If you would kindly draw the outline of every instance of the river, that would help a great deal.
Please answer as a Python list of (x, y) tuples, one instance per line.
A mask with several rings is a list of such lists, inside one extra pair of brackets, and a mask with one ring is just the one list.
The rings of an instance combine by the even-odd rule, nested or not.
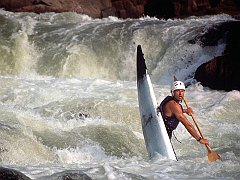
[[(57, 173), (65, 172), (82, 171), (95, 180), (116, 179), (150, 179), (240, 179), (240, 92), (234, 90), (229, 92), (213, 90), (203, 86), (192, 78), (198, 66), (223, 53), (225, 46), (224, 41), (220, 41), (217, 46), (203, 47), (199, 43), (193, 44), (187, 42), (205, 31), (209, 28), (218, 23), (235, 20), (229, 16), (225, 14), (200, 17), (190, 17), (185, 19), (163, 20), (147, 17), (136, 19), (120, 19), (113, 17), (101, 19), (93, 19), (87, 16), (74, 13), (47, 13), (43, 14), (25, 13), (14, 13), (0, 10), (0, 159), (0, 166), (15, 169), (34, 179), (57, 179)], [(194, 140), (181, 123), (175, 132), (176, 137), (181, 143), (173, 137), (172, 142), (179, 161), (168, 160), (160, 155), (149, 161), (145, 146), (139, 114), (136, 81), (136, 51), (137, 45), (141, 45), (157, 99), (159, 104), (170, 92), (170, 87), (174, 76), (190, 85), (186, 88), (186, 98), (193, 110), (204, 135), (208, 139), (213, 150), (219, 153), (223, 159), (208, 164), (206, 147)]]

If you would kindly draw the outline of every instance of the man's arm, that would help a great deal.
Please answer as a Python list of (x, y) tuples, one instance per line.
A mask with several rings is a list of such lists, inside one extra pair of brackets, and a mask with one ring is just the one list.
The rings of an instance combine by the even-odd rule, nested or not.
[(203, 144), (209, 143), (207, 141), (201, 142), (201, 138), (201, 136), (199, 136), (193, 125), (192, 125), (183, 113), (182, 109), (181, 109), (180, 105), (174, 102), (175, 103), (171, 103), (170, 107), (172, 111), (172, 112), (177, 119), (181, 122), (192, 136), (198, 141), (199, 141)]

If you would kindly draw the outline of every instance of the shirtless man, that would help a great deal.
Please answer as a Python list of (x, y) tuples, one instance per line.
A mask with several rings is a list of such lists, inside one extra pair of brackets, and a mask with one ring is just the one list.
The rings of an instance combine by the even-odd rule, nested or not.
[(183, 82), (179, 81), (174, 81), (172, 86), (171, 89), (172, 96), (168, 96), (163, 100), (158, 108), (158, 112), (160, 112), (162, 116), (170, 139), (171, 139), (172, 135), (172, 131), (177, 128), (177, 127), (180, 121), (181, 122), (192, 136), (194, 138), (202, 144), (208, 145), (208, 140), (206, 139), (201, 138), (201, 137), (197, 132), (194, 127), (189, 121), (184, 114), (185, 113), (189, 115), (193, 114), (193, 112), (191, 108), (183, 109), (180, 103), (183, 99), (185, 91), (185, 86)]

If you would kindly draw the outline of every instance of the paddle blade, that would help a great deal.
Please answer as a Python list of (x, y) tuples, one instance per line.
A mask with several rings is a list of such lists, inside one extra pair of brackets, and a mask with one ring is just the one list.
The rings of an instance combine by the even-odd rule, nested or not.
[(208, 160), (210, 163), (215, 161), (219, 159), (220, 161), (221, 159), (221, 158), (219, 154), (213, 151), (209, 152), (208, 153)]

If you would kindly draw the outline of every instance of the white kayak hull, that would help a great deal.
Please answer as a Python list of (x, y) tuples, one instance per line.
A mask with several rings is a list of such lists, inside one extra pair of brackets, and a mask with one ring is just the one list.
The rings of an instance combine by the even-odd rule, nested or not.
[(157, 103), (156, 99), (152, 85), (151, 80), (147, 72), (145, 61), (140, 45), (138, 45), (137, 50), (137, 82), (138, 96), (139, 108), (141, 119), (143, 133), (147, 151), (150, 159), (154, 157), (155, 155), (159, 154), (163, 156), (173, 160), (177, 160), (176, 156), (169, 138), (163, 121), (161, 115), (157, 113)]

